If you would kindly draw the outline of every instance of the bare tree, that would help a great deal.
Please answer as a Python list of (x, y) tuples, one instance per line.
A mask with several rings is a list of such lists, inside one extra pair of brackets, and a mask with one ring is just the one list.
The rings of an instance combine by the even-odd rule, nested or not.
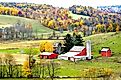
[(3, 63), (5, 66), (7, 70), (7, 75), (8, 77), (12, 77), (13, 75), (13, 71), (12, 66), (15, 65), (15, 61), (14, 57), (10, 54), (5, 54), (3, 61)]
[(2, 58), (0, 56), (0, 77), (2, 77)]
[(59, 67), (59, 63), (55, 63), (54, 61), (49, 61), (47, 64), (47, 68), (48, 72), (47, 70), (49, 77), (50, 75), (51, 80), (54, 80), (55, 75), (57, 74), (60, 68)]

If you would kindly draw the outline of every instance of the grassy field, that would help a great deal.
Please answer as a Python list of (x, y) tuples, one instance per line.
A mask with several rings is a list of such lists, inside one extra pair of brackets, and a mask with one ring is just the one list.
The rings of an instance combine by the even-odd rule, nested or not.
[(59, 67), (61, 67), (60, 71), (58, 75), (63, 76), (76, 76), (76, 77), (81, 75), (82, 73), (80, 72), (84, 70), (84, 69), (93, 67), (98, 68), (108, 68), (112, 69), (114, 73), (121, 73), (120, 69), (121, 71), (121, 64), (113, 62), (109, 62), (101, 60), (102, 61), (97, 61), (93, 60), (91, 61), (81, 61), (77, 63), (72, 62), (68, 61), (59, 61), (61, 62), (61, 66)]
[(73, 19), (79, 19), (80, 17), (85, 18), (87, 18), (88, 20), (89, 16), (80, 15), (74, 14), (70, 11), (70, 15), (71, 15)]
[(43, 26), (43, 24), (42, 26), (38, 20), (29, 19), (21, 17), (14, 16), (4, 15), (0, 15), (0, 25), (4, 26), (2, 25), (9, 25), (7, 24), (11, 25), (14, 24), (19, 21), (24, 22), (25, 22), (25, 24), (31, 23), (34, 31), (35, 33), (37, 29), (38, 34), (39, 33), (49, 33), (53, 31), (53, 30)]
[(93, 35), (85, 38), (83, 39), (87, 40), (91, 40), (92, 44), (92, 51), (95, 55), (99, 55), (99, 49), (100, 51), (102, 47), (110, 47), (114, 56), (121, 56), (121, 32), (117, 33), (111, 32), (113, 33), (105, 33)]

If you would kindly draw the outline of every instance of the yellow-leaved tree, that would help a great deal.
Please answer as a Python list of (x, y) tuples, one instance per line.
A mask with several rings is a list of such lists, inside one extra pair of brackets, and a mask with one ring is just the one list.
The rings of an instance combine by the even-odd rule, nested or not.
[(117, 23), (116, 30), (117, 34), (118, 33), (120, 29), (120, 27)]
[(53, 49), (53, 44), (52, 43), (48, 41), (48, 43), (46, 40), (45, 42), (41, 42), (40, 45), (40, 51), (43, 52), (51, 52), (55, 49)]
[(84, 22), (82, 19), (79, 23), (80, 27), (81, 26), (85, 23)]
[(45, 47), (45, 51), (48, 52), (52, 52), (53, 50), (53, 44), (50, 42), (46, 42)]
[(45, 51), (45, 42), (41, 42), (40, 45), (40, 51), (43, 52)]
[(29, 61), (25, 61), (22, 68), (24, 78), (25, 77), (30, 77), (32, 74), (32, 70), (31, 72)]

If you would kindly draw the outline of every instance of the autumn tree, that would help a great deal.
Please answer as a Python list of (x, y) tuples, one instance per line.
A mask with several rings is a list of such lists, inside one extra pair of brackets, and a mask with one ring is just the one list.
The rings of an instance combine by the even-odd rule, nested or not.
[(52, 52), (53, 50), (53, 44), (50, 42), (41, 42), (40, 45), (40, 51), (42, 52), (46, 52), (44, 51), (48, 52)]
[(25, 77), (29, 77), (27, 78), (32, 77), (32, 71), (31, 70), (29, 61), (25, 61), (22, 67), (23, 75)]
[(109, 23), (108, 32), (112, 32), (113, 31), (113, 27), (112, 23)]
[(118, 33), (120, 29), (120, 27), (117, 23), (116, 30), (117, 34)]
[(101, 32), (101, 28), (102, 26), (99, 22), (96, 26), (98, 34), (99, 33)]
[(35, 51), (32, 46), (34, 45), (32, 43), (31, 45), (28, 49), (26, 53), (27, 54), (28, 54), (27, 60), (23, 63), (22, 69), (23, 73), (24, 76), (29, 78), (32, 77), (32, 69), (34, 64), (36, 60), (33, 58), (33, 54), (35, 54), (39, 52), (40, 51)]

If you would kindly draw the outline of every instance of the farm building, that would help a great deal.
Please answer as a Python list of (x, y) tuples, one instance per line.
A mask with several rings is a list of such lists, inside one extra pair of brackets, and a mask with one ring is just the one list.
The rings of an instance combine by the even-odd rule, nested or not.
[(101, 52), (100, 50), (101, 56), (106, 57), (110, 57), (111, 55), (111, 51), (109, 47), (102, 47)]
[(58, 56), (58, 54), (47, 52), (42, 52), (44, 53), (40, 53), (40, 58), (43, 59), (56, 59)]
[(91, 51), (91, 42), (89, 41), (87, 41), (86, 46), (87, 47), (83, 46), (75, 46), (71, 49), (70, 50), (70, 51), (65, 54), (63, 54), (58, 56), (58, 59), (68, 60), (73, 61), (81, 60), (90, 59), (92, 58)]

